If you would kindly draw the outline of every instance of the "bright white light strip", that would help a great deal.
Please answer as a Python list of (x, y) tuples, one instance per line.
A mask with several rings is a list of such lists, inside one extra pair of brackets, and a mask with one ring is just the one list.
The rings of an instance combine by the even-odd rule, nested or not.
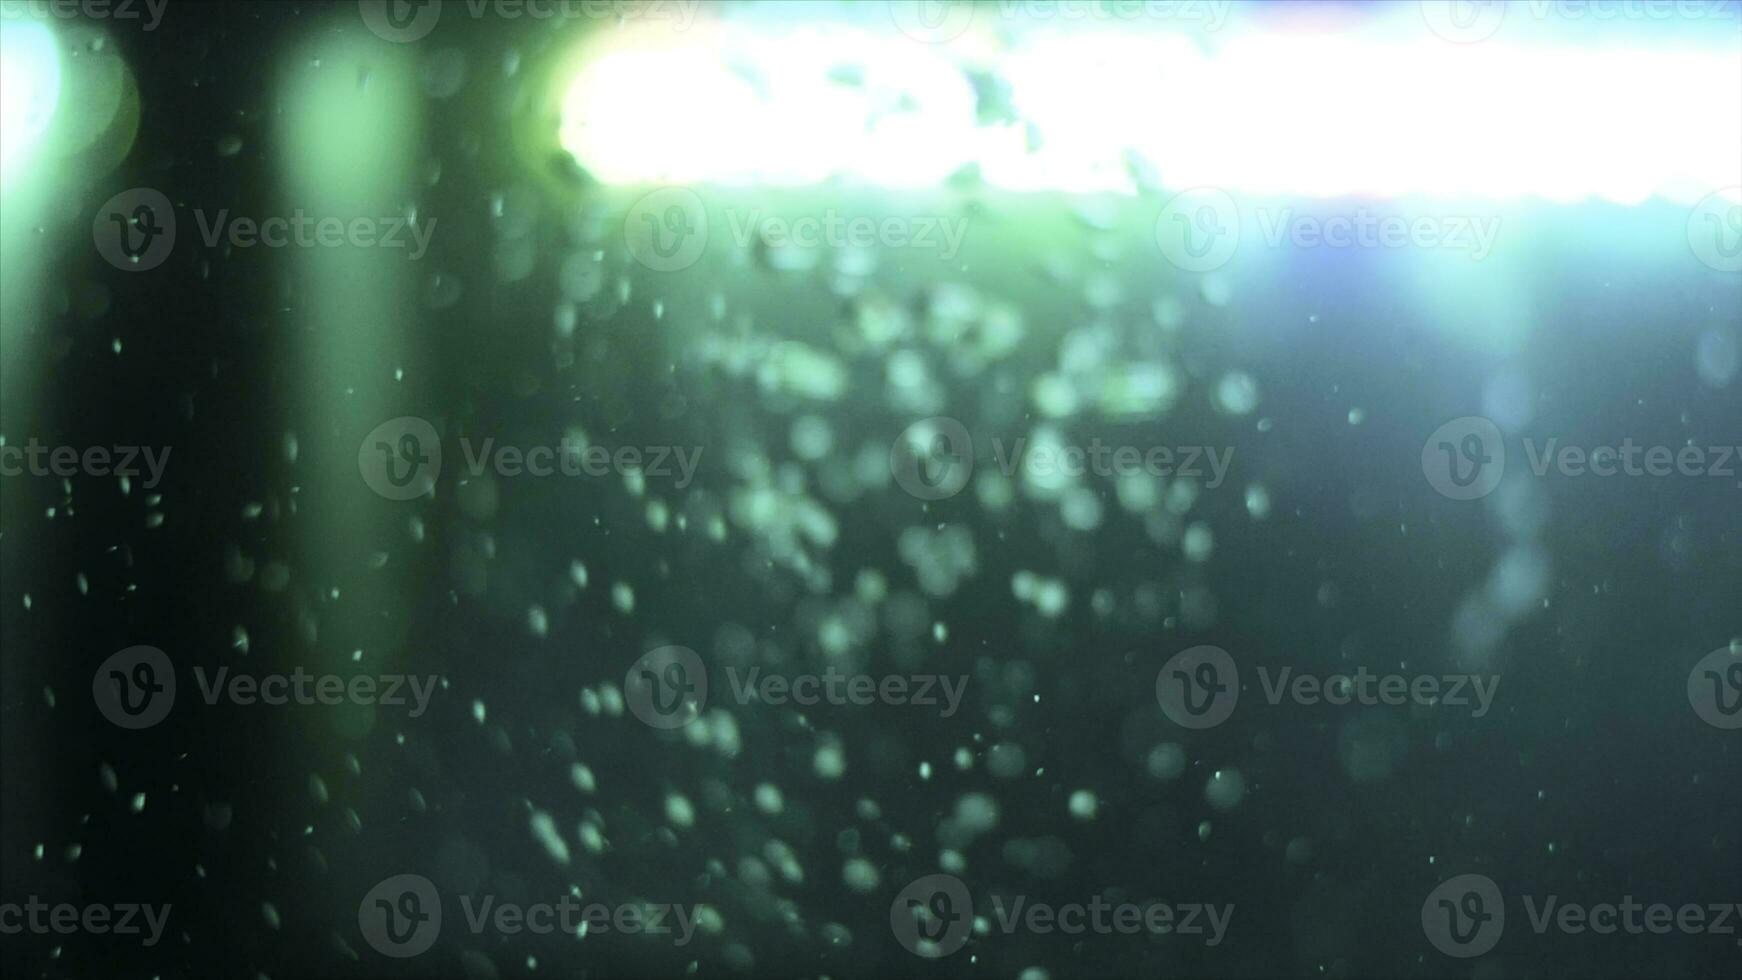
[(53, 35), (46, 26), (35, 22), (8, 21), (0, 21), (0, 186), (9, 185), (47, 131), (59, 99), (61, 79), (60, 62)]
[[(580, 71), (565, 95), (562, 144), (604, 183), (806, 186), (834, 179), (893, 188), (931, 187), (971, 163), (991, 186), (1020, 191), (1136, 192), (1140, 171), (1151, 167), (1168, 189), (1214, 186), (1253, 194), (1307, 197), (1432, 195), (1637, 203), (1654, 195), (1685, 202), (1737, 183), (1742, 172), (1742, 45), (1619, 49), (1492, 41), (1464, 46), (1429, 36), (1393, 43), (1381, 37), (1259, 33), (1230, 38), (1211, 54), (1181, 34), (1043, 31), (972, 51), (834, 23), (771, 31), (730, 22), (700, 22), (684, 33), (651, 26), (621, 32)], [(974, 61), (1009, 84), (1017, 125), (977, 125), (975, 96), (962, 62)], [(859, 85), (829, 76), (842, 65), (856, 66)]]

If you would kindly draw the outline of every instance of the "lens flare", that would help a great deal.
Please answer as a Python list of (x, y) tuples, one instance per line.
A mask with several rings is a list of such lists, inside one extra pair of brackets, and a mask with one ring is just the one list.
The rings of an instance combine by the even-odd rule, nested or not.
[(1328, 34), (1271, 28), (1232, 35), (1210, 47), (1178, 32), (1009, 31), (993, 41), (965, 34), (957, 44), (925, 44), (896, 31), (829, 22), (771, 28), (724, 20), (686, 31), (624, 31), (585, 60), (563, 97), (560, 143), (588, 173), (604, 183), (796, 187), (839, 181), (883, 188), (925, 188), (967, 172), (1004, 191), (1135, 194), (1152, 186), (1178, 190), (1208, 185), (1249, 194), (1306, 198), (1431, 196), (1572, 203), (1593, 198), (1631, 205), (1656, 197), (1686, 204), (1735, 181), (1742, 168), (1742, 48), (1643, 34), (1627, 48), (1519, 37), (1461, 46), (1421, 31)]
[(9, 185), (45, 136), (60, 97), (61, 67), (53, 35), (46, 26), (36, 22), (0, 21), (0, 186)]

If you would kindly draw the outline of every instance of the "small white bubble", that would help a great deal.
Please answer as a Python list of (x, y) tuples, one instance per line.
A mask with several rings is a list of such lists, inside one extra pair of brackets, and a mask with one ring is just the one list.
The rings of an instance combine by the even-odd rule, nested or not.
[(1263, 520), (1270, 514), (1271, 506), (1270, 496), (1266, 488), (1261, 484), (1254, 483), (1247, 488), (1245, 499), (1247, 509), (1251, 517), (1256, 520)]
[(1069, 802), (1069, 811), (1072, 817), (1080, 821), (1090, 821), (1096, 818), (1098, 813), (1099, 803), (1097, 796), (1089, 790), (1077, 790), (1071, 796)]
[(819, 777), (828, 780), (840, 779), (845, 772), (847, 764), (844, 749), (836, 738), (826, 737), (816, 748), (813, 758), (813, 769)]
[(666, 820), (675, 827), (682, 829), (693, 827), (695, 820), (695, 810), (688, 798), (680, 794), (674, 793), (667, 796), (665, 803), (665, 812)]
[(1200, 563), (1207, 561), (1213, 552), (1214, 542), (1213, 534), (1208, 525), (1202, 522), (1194, 522), (1186, 530), (1182, 543), (1182, 550), (1189, 561)]
[(584, 793), (592, 793), (596, 787), (595, 777), (589, 767), (580, 763), (573, 763), (570, 770), (571, 781), (578, 790)]
[(775, 785), (768, 783), (761, 783), (754, 790), (754, 803), (757, 809), (768, 815), (776, 815), (782, 812), (784, 808), (784, 799), (781, 790)]
[(856, 892), (867, 893), (876, 890), (882, 878), (876, 867), (863, 857), (854, 857), (846, 862), (843, 869), (843, 879), (849, 888)]
[(1205, 793), (1206, 800), (1216, 809), (1230, 809), (1241, 804), (1246, 794), (1245, 780), (1237, 770), (1217, 770), (1206, 784)]
[(1152, 777), (1163, 780), (1172, 780), (1182, 775), (1185, 770), (1187, 761), (1184, 749), (1176, 743), (1162, 743), (1151, 750), (1146, 759), (1146, 770)]
[(1246, 372), (1234, 371), (1223, 376), (1217, 386), (1215, 396), (1217, 407), (1228, 414), (1237, 415), (1246, 415), (1255, 410), (1259, 401), (1258, 383)]

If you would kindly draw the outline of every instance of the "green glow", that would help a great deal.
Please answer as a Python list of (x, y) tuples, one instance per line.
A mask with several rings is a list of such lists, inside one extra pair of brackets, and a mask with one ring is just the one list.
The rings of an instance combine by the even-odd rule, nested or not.
[[(419, 263), (403, 249), (390, 250), (350, 241), (294, 250), (286, 256), (285, 272), (300, 326), (285, 353), (300, 373), (285, 427), (297, 443), (303, 532), (298, 572), (321, 595), (336, 596), (319, 610), (319, 642), (324, 668), (342, 673), (379, 671), (402, 656), (410, 562), (399, 557), (412, 547), (406, 527), (418, 504), (385, 500), (371, 491), (358, 476), (357, 451), (366, 433), (386, 420), (420, 408), (406, 403), (422, 376), (413, 335)], [(277, 213), (303, 212), (314, 219), (367, 220), (404, 219), (413, 213), (421, 136), (416, 64), (409, 49), (354, 31), (325, 31), (287, 54), (280, 82), (283, 106), (276, 135), (282, 190)], [(374, 707), (350, 706), (332, 718), (336, 731), (358, 737), (374, 725)], [(395, 556), (384, 568), (370, 564), (375, 555)]]
[(0, 21), (0, 190), (9, 187), (17, 181), (47, 133), (60, 97), (61, 67), (54, 36), (44, 24), (28, 21)]
[[(128, 154), (138, 129), (138, 93), (130, 69), (99, 27), (86, 23), (0, 19), (0, 334), (0, 350), (17, 360), (39, 308), (46, 259), (68, 228), (44, 218), (51, 210), (68, 206), (68, 195), (85, 195), (88, 180), (108, 172)], [(5, 383), (16, 398), (33, 379), (15, 376), (8, 361)]]

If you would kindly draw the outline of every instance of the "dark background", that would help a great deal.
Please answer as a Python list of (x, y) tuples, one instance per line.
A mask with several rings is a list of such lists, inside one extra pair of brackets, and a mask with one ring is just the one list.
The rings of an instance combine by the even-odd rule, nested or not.
[[(1471, 413), (1497, 365), (1380, 288), (1393, 270), (1340, 256), (1302, 258), (1215, 308), (1153, 252), (1147, 198), (1111, 229), (1073, 220), (1071, 204), (959, 188), (922, 203), (864, 195), (861, 208), (947, 208), (977, 221), (959, 264), (889, 257), (873, 289), (931, 323), (941, 282), (1017, 303), (1030, 330), (1021, 353), (975, 377), (948, 374), (947, 344), (922, 345), (949, 387), (948, 410), (976, 433), (1023, 435), (1029, 380), (1054, 364), (1058, 336), (1103, 320), (1132, 356), (1165, 348), (1188, 372), (1188, 394), (1169, 418), (1071, 429), (1083, 441), (1235, 446), (1235, 479), (1192, 511), (1217, 531), (1213, 561), (1192, 566), (1112, 502), (1093, 536), (1065, 531), (1053, 509), (1024, 500), (998, 518), (964, 495), (926, 508), (888, 484), (832, 506), (842, 537), (823, 554), (838, 598), (865, 567), (914, 593), (894, 540), (906, 526), (964, 523), (974, 531), (978, 569), (953, 596), (926, 601), (951, 630), (933, 669), (972, 676), (963, 712), (946, 720), (913, 708), (735, 709), (743, 750), (732, 759), (581, 708), (580, 689), (617, 682), (641, 651), (671, 641), (713, 656), (728, 622), (756, 637), (759, 662), (799, 670), (819, 662), (805, 625), (829, 602), (768, 561), (754, 534), (653, 533), (620, 480), (501, 481), (499, 506), (480, 518), (450, 481), (402, 511), (425, 521), (425, 542), (394, 554), (407, 570), (403, 664), (446, 678), (428, 713), (343, 739), (305, 708), (207, 707), (193, 702), (193, 665), (283, 670), (344, 655), (344, 638), (308, 632), (335, 600), (298, 566), (298, 470), (283, 450), (300, 334), (280, 252), (182, 247), (154, 273), (128, 276), (105, 266), (84, 235), (97, 202), (133, 185), (162, 188), (181, 208), (273, 213), (272, 63), (289, 40), (355, 5), (176, 3), (157, 32), (112, 31), (138, 81), (144, 115), (133, 153), (67, 203), (48, 313), (4, 359), (36, 380), (29, 404), (0, 395), (8, 443), (173, 446), (164, 484), (122, 497), (111, 478), (6, 477), (0, 545), (1, 892), (6, 900), (171, 903), (170, 927), (156, 948), (118, 937), (6, 936), (5, 973), (18, 977), (811, 976), (1107, 976), (1366, 977), (1735, 976), (1742, 950), (1720, 936), (1533, 936), (1514, 901), (1502, 945), (1482, 961), (1449, 961), (1421, 936), (1420, 901), (1444, 877), (1480, 871), (1512, 895), (1697, 904), (1742, 900), (1742, 744), (1687, 709), (1686, 670), (1742, 630), (1742, 508), (1732, 480), (1543, 481), (1553, 575), (1544, 606), (1508, 632), (1491, 665), (1504, 679), (1489, 717), (1379, 709), (1371, 721), (1407, 747), (1390, 779), (1355, 783), (1336, 754), (1357, 709), (1251, 709), (1205, 734), (1174, 731), (1155, 706), (1154, 670), (1179, 648), (1214, 642), (1251, 667), (1456, 671), (1450, 619), (1505, 546), (1490, 510), (1433, 495), (1416, 464), (1421, 442), (1444, 419)], [(840, 445), (887, 444), (911, 419), (882, 402), (882, 357), (851, 349), (859, 298), (831, 294), (826, 270), (790, 275), (717, 251), (682, 278), (647, 273), (597, 231), (621, 222), (585, 180), (538, 203), (540, 262), (533, 278), (505, 285), (492, 276), (492, 193), (542, 187), (555, 165), (514, 159), (503, 104), (514, 84), (485, 69), (512, 48), (531, 61), (564, 41), (520, 25), (448, 21), (419, 47), (461, 49), (474, 70), (459, 96), (428, 102), (428, 155), (444, 173), (418, 205), (442, 223), (430, 261), (466, 283), (458, 304), (416, 312), (431, 374), (408, 410), (456, 432), (548, 445), (574, 420), (609, 444), (703, 446), (697, 486), (664, 498), (697, 526), (730, 507), (737, 445), (786, 461), (789, 422), (804, 410), (828, 416)], [(1602, 258), (1536, 268), (1532, 340), (1517, 356), (1540, 391), (1535, 433), (1569, 442), (1737, 443), (1742, 387), (1704, 388), (1694, 376), (1694, 337), (1742, 318), (1742, 286), (1695, 263)], [(1229, 940), (1214, 950), (1173, 937), (985, 936), (937, 964), (911, 957), (889, 936), (888, 900), (906, 881), (937, 870), (935, 827), (968, 791), (994, 795), (1002, 822), (966, 850), (974, 894), (1234, 903)], [(463, 933), (455, 893), (550, 901), (574, 882), (594, 901), (709, 902), (727, 926), (685, 948), (620, 936), (518, 940)], [(851, 393), (836, 404), (793, 406), (706, 362), (700, 337), (743, 329), (704, 315), (716, 291), (764, 337), (847, 351)], [(406, 963), (379, 957), (357, 934), (357, 900), (382, 877), (425, 873), (443, 889), (449, 925), (434, 950)], [(135, 643), (169, 652), (189, 706), (140, 734), (108, 726), (87, 695), (96, 664)], [(572, 364), (554, 357), (549, 326), (561, 259), (599, 237), (633, 299), (583, 304)], [(1269, 434), (1209, 408), (1214, 378), (1236, 366), (1260, 379)], [(735, 872), (773, 836), (797, 850), (805, 881), (758, 891)], [(1028, 568), (1071, 583), (1071, 610), (1048, 622), (1010, 596), (1011, 575)], [(1011, 782), (953, 768), (952, 754), (1017, 741), (1039, 775)], [(1003, 859), (1010, 838), (1057, 838), (1073, 857), (1063, 874), (1040, 879)], [(1535, 217), (1552, 242), (1590, 224), (1679, 222), (1666, 205), (1629, 213), (1591, 211)], [(550, 811), (576, 858), (555, 868), (526, 830), (531, 809)], [(1219, 768), (1238, 768), (1250, 789), (1240, 808), (1211, 812), (1201, 786)], [(861, 654), (872, 671), (911, 670), (913, 644), (880, 632)], [(838, 783), (810, 771), (818, 730), (839, 734), (852, 766)], [(1192, 766), (1172, 784), (1144, 775), (1149, 746), (1181, 742)], [(856, 849), (880, 868), (882, 886), (862, 895), (841, 884), (840, 863)], [(1187, 327), (1160, 339), (1149, 304), (1163, 294), (1184, 298)], [(1180, 594), (1202, 586), (1216, 597), (1214, 625), (1183, 625)], [(1125, 298), (1111, 310), (1090, 308), (1082, 286), (1090, 272), (1113, 276)], [(587, 809), (602, 817), (612, 848), (592, 856), (573, 841)], [(694, 830), (664, 828), (664, 798), (675, 789), (697, 805)], [(1272, 518), (1249, 521), (1239, 487), (1258, 478), (1271, 490)], [(765, 818), (746, 802), (762, 780), (783, 787), (787, 811)], [(1072, 822), (1065, 800), (1085, 785), (1102, 801), (1096, 822)], [(355, 452), (329, 434), (298, 431), (302, 455)], [(572, 760), (591, 766), (601, 789), (582, 798), (567, 781)], [(1042, 282), (1039, 253), (1068, 258), (1065, 283)], [(1311, 861), (1287, 864), (1282, 848), (1300, 835), (1314, 841)], [(614, 581), (635, 585), (633, 616), (611, 608)], [(551, 613), (545, 638), (524, 627), (532, 602)], [(564, 585), (574, 559), (589, 567), (587, 591)], [(1111, 616), (1090, 610), (1097, 587), (1119, 599)], [(1165, 598), (1159, 613), (1132, 601), (1147, 586)], [(245, 140), (235, 158), (211, 149), (227, 133)]]

